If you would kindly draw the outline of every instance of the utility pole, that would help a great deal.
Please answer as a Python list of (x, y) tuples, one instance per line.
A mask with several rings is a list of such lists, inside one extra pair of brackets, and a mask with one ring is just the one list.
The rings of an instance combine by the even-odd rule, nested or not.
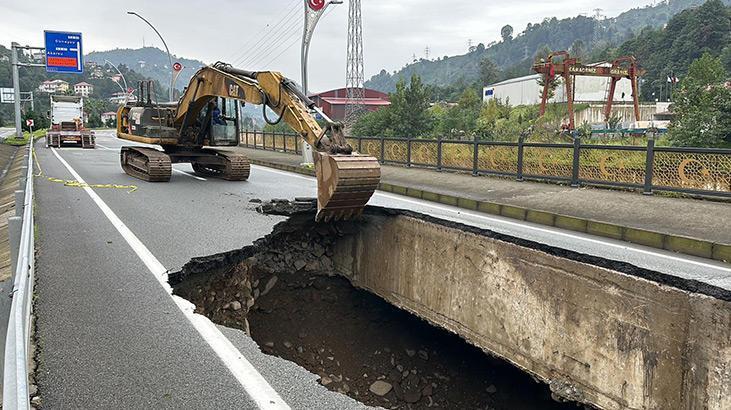
[(348, 32), (346, 73), (346, 92), (347, 100), (345, 118), (346, 129), (349, 129), (363, 113), (365, 107), (364, 104), (365, 93), (364, 84), (364, 64), (362, 30), (361, 5), (361, 0), (350, 0), (349, 7)]
[[(45, 67), (45, 64), (31, 63), (20, 63), (18, 59), (18, 51), (22, 49), (33, 50), (40, 50), (45, 53), (45, 48), (41, 47), (21, 46), (15, 42), (11, 42), (11, 53), (12, 73), (14, 93), (14, 110), (15, 118), (16, 136), (19, 140), (22, 138), (21, 103), (21, 95), (19, 79), (19, 66), (32, 67)], [(31, 104), (33, 107), (32, 92), (31, 94)]]
[(15, 116), (16, 138), (21, 140), (22, 136), (21, 120), (20, 97), (19, 71), (18, 69), (18, 58), (17, 53), (20, 46), (18, 43), (12, 42), (11, 44), (12, 72), (14, 92), (14, 112)]

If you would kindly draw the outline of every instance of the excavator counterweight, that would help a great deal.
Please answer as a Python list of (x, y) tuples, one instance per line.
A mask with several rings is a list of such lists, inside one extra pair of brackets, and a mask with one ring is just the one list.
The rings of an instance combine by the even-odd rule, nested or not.
[[(354, 153), (346, 141), (342, 131), (342, 125), (331, 120), (291, 81), (277, 72), (267, 71), (255, 72), (238, 69), (221, 62), (201, 68), (193, 77), (178, 102), (156, 103), (152, 101), (151, 82), (140, 83), (139, 102), (128, 103), (120, 107), (117, 113), (117, 136), (122, 139), (161, 146), (163, 151), (147, 146), (123, 146), (120, 155), (122, 168), (128, 175), (151, 182), (169, 182), (173, 163), (190, 163), (195, 173), (202, 176), (237, 181), (248, 180), (251, 166), (247, 157), (235, 149), (239, 144), (239, 103), (248, 103), (260, 105), (273, 111), (279, 118), (271, 122), (264, 111), (265, 120), (272, 124), (284, 121), (315, 150), (316, 173), (318, 184), (318, 221), (342, 220), (358, 216), (378, 186), (380, 179), (380, 165), (375, 158)], [(311, 113), (318, 112), (325, 122), (324, 130)]]

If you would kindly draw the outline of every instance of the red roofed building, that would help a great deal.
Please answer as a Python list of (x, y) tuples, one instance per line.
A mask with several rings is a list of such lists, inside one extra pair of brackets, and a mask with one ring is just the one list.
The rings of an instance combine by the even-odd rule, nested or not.
[[(345, 109), (348, 102), (346, 88), (341, 88), (317, 94), (310, 95), (310, 98), (322, 109), (324, 113), (332, 119), (342, 121), (345, 116)], [(370, 89), (365, 89), (365, 93), (364, 104), (367, 111), (375, 111), (379, 109), (390, 105), (388, 94), (378, 91)]]

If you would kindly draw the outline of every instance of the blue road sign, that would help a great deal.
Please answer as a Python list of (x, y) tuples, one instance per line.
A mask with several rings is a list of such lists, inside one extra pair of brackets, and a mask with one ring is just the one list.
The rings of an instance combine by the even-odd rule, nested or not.
[(82, 33), (44, 31), (46, 54), (46, 72), (67, 73), (83, 73), (83, 68)]

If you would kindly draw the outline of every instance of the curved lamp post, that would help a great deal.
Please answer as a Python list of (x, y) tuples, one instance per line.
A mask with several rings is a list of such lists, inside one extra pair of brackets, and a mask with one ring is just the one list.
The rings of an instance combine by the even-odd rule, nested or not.
[(325, 0), (304, 0), (304, 11), (305, 15), (304, 26), (301, 49), (301, 73), (302, 87), (306, 96), (309, 92), (308, 87), (308, 69), (307, 71), (309, 49), (311, 41), (316, 25), (326, 9), (331, 5), (343, 4), (343, 0), (332, 0), (325, 2)]
[[(124, 88), (123, 91), (125, 95), (125, 105), (128, 101), (129, 93), (129, 89), (126, 80), (124, 76), (115, 64), (114, 64), (110, 61), (105, 59), (105, 63), (108, 64), (114, 68), (121, 77), (124, 84)], [(121, 89), (121, 84), (120, 86), (118, 82), (116, 82), (120, 87)]]
[(161, 40), (165, 48), (169, 58), (169, 65), (171, 72), (171, 81), (169, 91), (169, 101), (173, 101), (174, 80), (175, 76), (173, 68), (173, 64), (171, 55), (167, 45), (165, 41), (161, 35), (155, 27), (147, 20), (143, 17), (137, 13), (133, 11), (128, 11), (127, 14), (134, 15), (138, 17), (150, 26), (155, 32)]

